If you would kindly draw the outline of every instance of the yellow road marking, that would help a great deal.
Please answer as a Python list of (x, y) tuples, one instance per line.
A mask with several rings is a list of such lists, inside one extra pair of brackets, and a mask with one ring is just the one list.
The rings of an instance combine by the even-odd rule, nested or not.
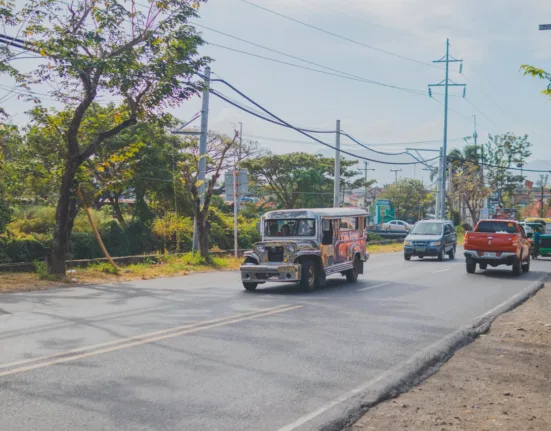
[(228, 325), (239, 322), (258, 318), (289, 311), (305, 307), (301, 305), (289, 306), (286, 308), (281, 308), (244, 317), (236, 318), (218, 323), (215, 323), (171, 333), (147, 338), (98, 350), (58, 359), (50, 361), (26, 366), (13, 369), (0, 373), (0, 377), (6, 376), (29, 371), (49, 366), (73, 361), (98, 355), (116, 351), (154, 342), (160, 341), (179, 336)]
[(245, 316), (274, 310), (290, 306), (289, 304), (270, 308), (258, 309), (243, 313), (236, 314), (210, 320), (197, 322), (166, 329), (114, 340), (107, 342), (86, 346), (69, 350), (63, 352), (16, 361), (10, 363), (0, 364), (0, 369), (10, 368), (26, 364), (33, 362), (56, 358), (86, 351), (114, 345), (127, 342), (168, 333), (210, 324)]

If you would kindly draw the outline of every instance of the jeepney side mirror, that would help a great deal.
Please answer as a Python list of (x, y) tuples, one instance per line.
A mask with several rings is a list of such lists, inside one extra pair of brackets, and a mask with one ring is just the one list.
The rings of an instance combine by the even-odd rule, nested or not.
[(322, 220), (322, 231), (325, 232), (329, 232), (331, 229), (330, 220), (326, 219)]
[(261, 233), (261, 223), (259, 222), (256, 223), (256, 228), (259, 233)]

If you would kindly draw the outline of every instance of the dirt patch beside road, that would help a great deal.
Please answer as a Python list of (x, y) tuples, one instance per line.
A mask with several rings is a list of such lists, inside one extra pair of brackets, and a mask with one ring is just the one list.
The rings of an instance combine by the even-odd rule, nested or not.
[(442, 367), (440, 371), (418, 386), (396, 398), (383, 403), (369, 410), (350, 430), (357, 431), (380, 430), (495, 430), (551, 430), (551, 286), (549, 284), (534, 297), (518, 308), (501, 316), (493, 323), (489, 332), (456, 353), (452, 359)]

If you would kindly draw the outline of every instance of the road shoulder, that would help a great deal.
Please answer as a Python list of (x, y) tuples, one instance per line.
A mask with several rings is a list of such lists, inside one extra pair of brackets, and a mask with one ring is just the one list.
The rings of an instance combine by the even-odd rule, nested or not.
[(481, 335), (476, 341), (460, 350), (435, 374), (421, 384), (398, 397), (380, 404), (370, 410), (349, 429), (356, 431), (379, 430), (383, 429), (404, 430), (420, 429), (427, 430), (481, 430), (498, 428), (509, 430), (530, 430), (551, 429), (551, 410), (549, 406), (549, 394), (551, 390), (551, 284), (547, 284), (538, 294), (516, 309), (497, 318), (488, 333)]

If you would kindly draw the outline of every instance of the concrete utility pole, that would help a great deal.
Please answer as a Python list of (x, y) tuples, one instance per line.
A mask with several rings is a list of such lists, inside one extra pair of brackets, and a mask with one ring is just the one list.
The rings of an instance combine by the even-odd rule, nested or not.
[(398, 179), (398, 172), (400, 172), (403, 170), (401, 169), (390, 169), (390, 172), (394, 172), (395, 176), (395, 183), (397, 183)]
[(239, 189), (239, 165), (241, 153), (242, 143), (243, 124), (240, 121), (239, 142), (239, 146), (238, 151), (236, 155), (236, 160), (234, 170), (234, 257), (237, 258), (238, 256), (238, 213), (240, 204)]
[(448, 121), (448, 110), (449, 88), (451, 86), (456, 86), (463, 87), (463, 97), (465, 97), (466, 89), (466, 84), (457, 84), (449, 79), (449, 63), (457, 62), (461, 63), (460, 68), (460, 72), (462, 72), (462, 61), (451, 57), (449, 53), (449, 38), (446, 41), (446, 55), (440, 59), (432, 62), (435, 63), (446, 63), (445, 74), (445, 79), (437, 84), (429, 84), (429, 95), (432, 97), (431, 87), (444, 87), (445, 91), (444, 98), (444, 128), (442, 165), (441, 172), (441, 200), (440, 209), (441, 213), (440, 215), (442, 219), (445, 219), (446, 179), (446, 171), (447, 143)]
[(548, 179), (548, 175), (545, 175), (541, 174), (540, 177), (541, 192), (540, 199), (541, 197), (540, 217), (543, 218), (546, 216), (544, 209), (544, 193), (545, 189)]
[[(207, 66), (205, 69), (204, 87), (202, 97), (201, 124), (201, 130), (199, 144), (199, 168), (198, 179), (200, 183), (199, 190), (201, 209), (204, 204), (205, 183), (206, 167), (206, 159), (208, 132), (209, 95), (211, 69)], [(193, 252), (198, 251), (198, 237), (197, 220), (194, 220), (193, 248)]]
[(364, 208), (368, 207), (367, 206), (367, 199), (368, 185), (367, 187), (368, 176), (367, 172), (370, 171), (375, 171), (375, 169), (368, 169), (368, 162), (366, 161), (364, 161), (364, 169), (361, 170), (365, 172), (364, 173), (365, 177), (364, 178), (365, 183), (364, 186)]
[(340, 176), (341, 172), (340, 161), (340, 141), (341, 127), (340, 120), (336, 120), (336, 142), (335, 165), (334, 188), (334, 207), (336, 208), (340, 207)]

